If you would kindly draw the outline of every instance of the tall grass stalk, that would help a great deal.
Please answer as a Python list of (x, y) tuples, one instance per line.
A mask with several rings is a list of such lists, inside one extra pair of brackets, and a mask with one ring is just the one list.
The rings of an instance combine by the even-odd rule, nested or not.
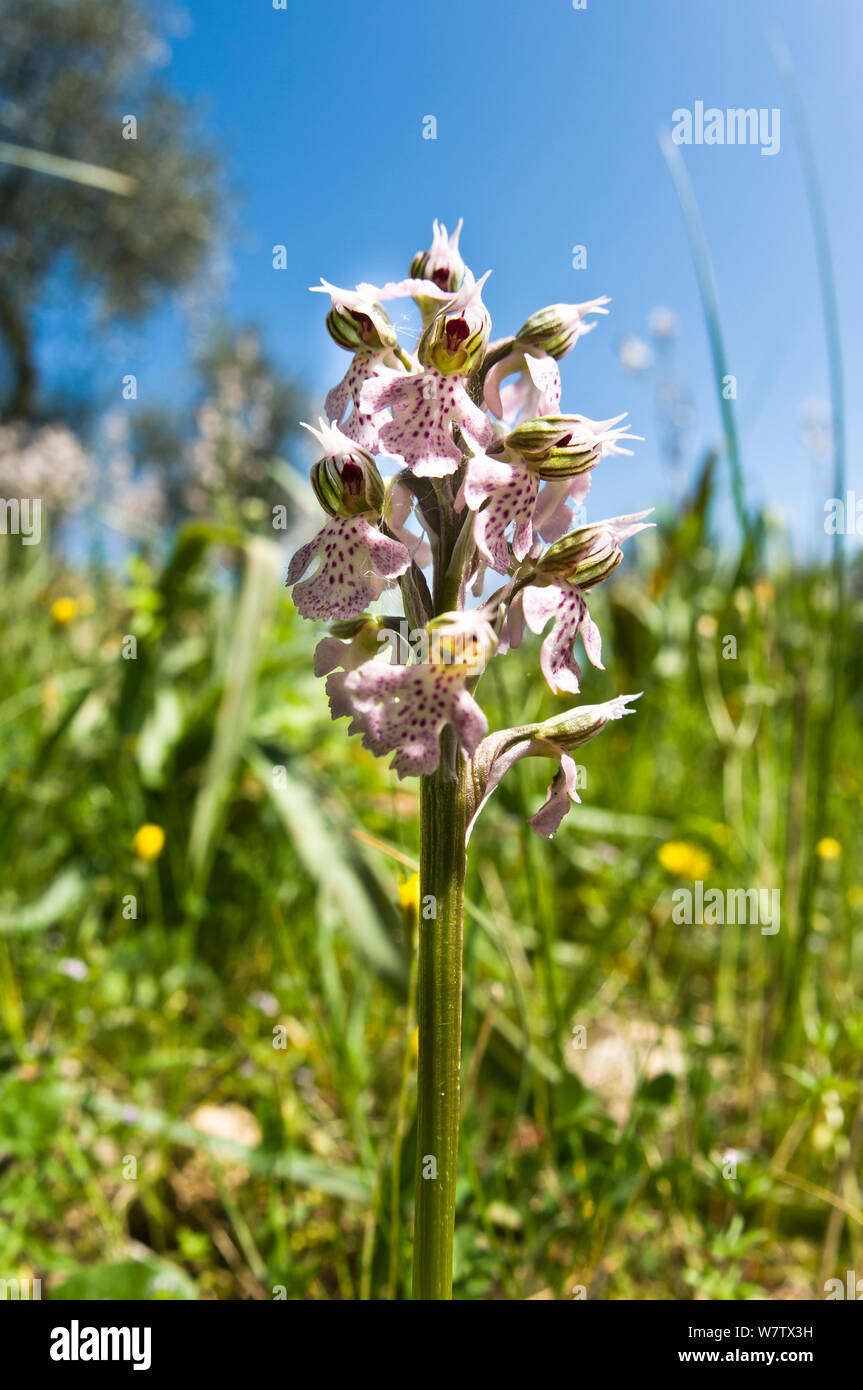
[(732, 402), (726, 393), (725, 386), (728, 371), (715, 278), (704, 228), (697, 202), (681, 153), (668, 132), (661, 132), (660, 144), (671, 174), (685, 219), (705, 317), (731, 480), (732, 497), (744, 547), (748, 552), (753, 547), (753, 533), (746, 505), (740, 445)]
[[(831, 410), (834, 497), (844, 500), (846, 482), (844, 381), (838, 303), (828, 227), (816, 158), (790, 53), (779, 34), (771, 40), (775, 59), (782, 74), (794, 122), (813, 233), (825, 331)], [(826, 833), (836, 725), (841, 697), (846, 614), (844, 536), (838, 529), (833, 537), (831, 560), (832, 599), (829, 651), (827, 665), (827, 702), (815, 736), (815, 783), (812, 804), (812, 826), (802, 878), (799, 919), (792, 973), (788, 982), (788, 1004), (799, 995), (805, 959), (805, 944), (811, 928), (819, 862), (814, 848), (818, 838)]]

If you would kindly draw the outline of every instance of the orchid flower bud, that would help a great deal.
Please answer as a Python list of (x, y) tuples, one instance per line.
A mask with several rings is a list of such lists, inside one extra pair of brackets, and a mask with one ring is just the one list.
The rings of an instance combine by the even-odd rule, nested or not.
[(553, 742), (566, 751), (572, 751), (583, 746), (599, 734), (608, 722), (633, 713), (627, 706), (629, 701), (640, 698), (640, 693), (620, 696), (602, 704), (576, 707), (539, 723), (530, 730), (532, 737)]
[(536, 577), (538, 581), (563, 579), (583, 590), (593, 586), (607, 578), (622, 560), (622, 545), (625, 540), (652, 525), (642, 519), (651, 513), (646, 511), (602, 521), (575, 529), (554, 542), (539, 558), (536, 565)]
[(597, 441), (581, 427), (580, 416), (548, 416), (526, 421), (516, 426), (505, 439), (506, 447), (513, 450), (544, 479), (555, 479), (571, 477), (593, 468), (599, 461), (601, 454)]
[[(465, 266), (457, 248), (462, 224), (460, 219), (453, 234), (448, 237), (446, 227), (435, 220), (433, 224), (433, 239), (431, 248), (418, 253), (413, 259), (410, 269), (410, 277), (433, 282), (439, 289), (449, 293), (455, 293), (461, 285), (465, 274)], [(425, 319), (436, 312), (440, 301), (418, 293), (414, 298)]]
[(419, 360), (425, 368), (434, 370), (443, 375), (469, 376), (480, 366), (485, 354), (491, 327), (491, 317), (481, 298), (481, 291), (490, 271), (479, 281), (475, 281), (470, 271), (466, 270), (461, 288), (455, 296), (437, 312), (427, 325), (420, 339), (418, 350)]
[(336, 460), (324, 458), (318, 461), (311, 469), (311, 484), (316, 497), (323, 510), (331, 516), (349, 517), (372, 511), (379, 516), (382, 510), (385, 492), (383, 481), (372, 459), (367, 454), (361, 464), (356, 457), (347, 459), (340, 465)]
[(326, 317), (326, 325), (330, 335), (338, 345), (352, 352), (365, 349), (372, 351), (395, 347), (398, 341), (396, 331), (382, 305), (369, 301), (364, 309), (350, 308), (345, 305), (333, 305)]
[(311, 484), (316, 497), (323, 510), (331, 516), (344, 518), (372, 512), (379, 516), (383, 509), (385, 490), (383, 481), (372, 456), (348, 438), (335, 425), (329, 425), (321, 418), (319, 431), (305, 424), (326, 450), (325, 456), (316, 462), (311, 469)]
[(520, 346), (544, 353), (558, 360), (569, 352), (579, 337), (590, 331), (596, 324), (583, 322), (588, 313), (608, 314), (608, 310), (603, 306), (610, 302), (607, 295), (581, 304), (556, 304), (542, 308), (529, 317), (515, 335), (515, 340)]
[(331, 306), (326, 318), (327, 330), (338, 345), (353, 353), (386, 351), (396, 346), (398, 340), (396, 331), (380, 301), (384, 298), (395, 297), (402, 287), (397, 284), (390, 284), (379, 290), (373, 285), (363, 284), (352, 290), (342, 289), (321, 278), (321, 285), (311, 287), (312, 292), (330, 294)]
[(545, 569), (538, 566), (537, 578), (543, 575), (552, 575), (557, 579), (566, 578), (568, 582), (582, 590), (586, 590), (607, 579), (622, 561), (623, 555), (619, 548), (611, 547), (596, 553), (586, 555), (574, 563), (561, 561), (558, 565), (553, 558)]

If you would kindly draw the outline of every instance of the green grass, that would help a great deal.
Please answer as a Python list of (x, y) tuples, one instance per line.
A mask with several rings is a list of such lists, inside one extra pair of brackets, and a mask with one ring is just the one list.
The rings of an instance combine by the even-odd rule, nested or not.
[[(329, 720), (323, 688), (311, 673), (314, 632), (294, 616), (271, 545), (199, 524), (183, 533), (164, 562), (139, 555), (127, 575), (65, 571), (44, 545), (35, 556), (4, 537), (4, 658), (0, 672), (0, 1275), (41, 1275), (44, 1296), (240, 1298), (340, 1299), (406, 1297), (409, 1286), (415, 1107), (410, 928), (398, 892), (417, 857), (417, 796)], [(612, 725), (581, 754), (587, 785), (553, 843), (535, 840), (523, 821), (542, 801), (551, 765), (525, 759), (505, 780), (471, 839), (465, 972), (464, 1114), (454, 1295), (462, 1299), (589, 1298), (819, 1298), (826, 1278), (863, 1265), (861, 1061), (861, 844), (860, 573), (851, 576), (839, 671), (824, 635), (831, 613), (831, 574), (786, 568), (745, 581), (708, 534), (709, 476), (695, 504), (648, 535), (593, 602), (608, 670), (584, 677), (585, 702), (643, 689), (636, 717)], [(657, 857), (667, 841), (683, 841), (709, 855), (711, 886), (781, 888), (782, 928), (676, 926), (669, 915), (675, 880)], [(530, 639), (478, 687), (493, 728), (547, 717), (564, 708), (539, 679), (537, 639)], [(841, 676), (831, 784), (821, 824), (811, 817), (816, 731)], [(800, 932), (799, 895), (814, 843), (827, 835), (840, 842), (839, 858), (819, 858), (810, 933)], [(165, 829), (164, 851), (151, 865), (136, 859), (131, 839), (145, 822)], [(92, 601), (66, 626), (51, 618), (51, 602), (63, 593)], [(137, 659), (120, 655), (127, 634), (137, 636)], [(737, 637), (737, 658), (722, 658), (725, 636)]]

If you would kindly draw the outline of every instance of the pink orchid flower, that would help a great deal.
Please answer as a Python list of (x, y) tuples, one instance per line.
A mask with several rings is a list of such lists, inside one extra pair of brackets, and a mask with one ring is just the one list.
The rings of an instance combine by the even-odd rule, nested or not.
[(362, 735), (362, 744), (377, 756), (391, 752), (395, 754), (391, 765), (400, 777), (426, 775), (436, 771), (440, 761), (440, 736), (446, 724), (453, 725), (462, 751), (470, 757), (487, 731), (487, 719), (478, 704), (465, 688), (465, 681), (472, 673), (472, 667), (423, 664), (412, 666), (392, 666), (369, 662), (350, 672), (335, 672), (326, 679), (334, 719), (348, 712), (354, 716), (347, 732)]

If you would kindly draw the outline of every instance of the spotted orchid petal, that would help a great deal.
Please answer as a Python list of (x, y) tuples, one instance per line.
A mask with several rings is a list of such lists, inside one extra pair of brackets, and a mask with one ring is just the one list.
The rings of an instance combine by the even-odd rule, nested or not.
[(336, 423), (340, 422), (350, 406), (350, 412), (341, 426), (344, 435), (362, 448), (373, 454), (380, 451), (379, 429), (381, 425), (387, 418), (385, 411), (369, 412), (363, 410), (360, 405), (360, 395), (365, 384), (370, 381), (385, 382), (400, 378), (401, 373), (384, 365), (385, 351), (358, 351), (353, 357), (344, 378), (327, 394), (325, 406), (328, 417)]
[[(484, 399), (494, 415), (509, 425), (519, 416), (528, 419), (556, 413), (561, 399), (561, 380), (557, 362), (548, 355), (528, 352), (516, 346), (507, 356), (490, 368), (484, 382)], [(503, 385), (505, 378), (517, 373), (519, 380), (507, 386)]]
[[(406, 572), (411, 559), (404, 545), (382, 534), (371, 522), (370, 513), (346, 518), (332, 517), (311, 541), (297, 551), (291, 560), (286, 581), (288, 586), (295, 585), (292, 598), (301, 616), (311, 619), (342, 620), (360, 615), (380, 595), (386, 584)], [(308, 579), (301, 578), (315, 558), (321, 561), (319, 569)]]
[(424, 664), (415, 666), (386, 666), (370, 662), (351, 672), (335, 672), (326, 679), (334, 719), (344, 712), (346, 704), (353, 717), (348, 733), (362, 735), (362, 744), (377, 756), (393, 752), (392, 767), (400, 777), (426, 775), (436, 771), (440, 761), (440, 735), (447, 723), (455, 729), (461, 749), (471, 756), (488, 730), (486, 716), (465, 688), (465, 679), (471, 672), (469, 667)]
[(547, 838), (553, 837), (573, 801), (580, 804), (581, 800), (577, 792), (577, 765), (569, 753), (561, 753), (558, 769), (548, 789), (545, 803), (527, 822), (536, 833)]
[(456, 471), (462, 460), (462, 451), (453, 439), (452, 428), (457, 426), (470, 446), (476, 450), (491, 443), (494, 431), (488, 417), (471, 400), (459, 378), (427, 370), (421, 373), (399, 374), (367, 381), (360, 394), (359, 402), (361, 411), (377, 418), (379, 412), (388, 408), (392, 411), (392, 420), (379, 428), (380, 448), (421, 477), (443, 477)]
[(360, 618), (359, 625), (347, 641), (333, 632), (319, 640), (314, 653), (314, 675), (322, 677), (339, 668), (350, 671), (373, 659), (381, 652), (385, 631), (378, 620), (370, 617), (364, 622)]
[(539, 475), (525, 467), (491, 459), (484, 454), (477, 454), (469, 460), (463, 491), (464, 502), (478, 514), (474, 524), (474, 541), (481, 555), (495, 569), (504, 574), (509, 572), (511, 555), (504, 535), (510, 526), (514, 525), (512, 552), (519, 562), (529, 553), (533, 540), (533, 517), (539, 489)]
[(601, 641), (599, 631), (589, 615), (584, 597), (579, 589), (565, 581), (547, 586), (528, 586), (521, 595), (524, 618), (531, 631), (539, 635), (550, 621), (554, 624), (542, 644), (540, 658), (542, 672), (551, 690), (579, 693), (581, 670), (574, 658), (573, 644), (580, 631), (586, 654), (593, 665), (602, 670)]

